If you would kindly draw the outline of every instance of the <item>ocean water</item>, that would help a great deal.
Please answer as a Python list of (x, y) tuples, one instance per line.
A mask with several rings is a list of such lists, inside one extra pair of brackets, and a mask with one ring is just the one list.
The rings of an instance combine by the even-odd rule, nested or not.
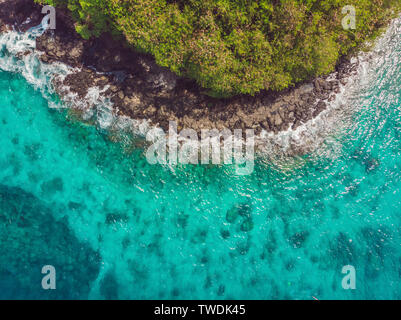
[[(142, 150), (124, 130), (105, 129), (103, 116), (94, 121), (82, 121), (53, 94), (49, 85), (52, 75), (62, 76), (69, 71), (63, 66), (47, 66), (39, 63), (35, 54), (17, 55), (34, 47), (33, 36), (11, 33), (0, 36), (0, 299), (307, 299), (401, 299), (401, 293), (401, 58), (401, 20), (397, 19), (370, 54), (362, 55), (358, 73), (343, 92), (333, 108), (302, 130), (318, 135), (324, 142), (313, 151), (303, 156), (289, 157), (278, 152), (258, 155), (253, 175), (236, 176), (232, 167), (191, 165), (172, 168), (148, 164)], [(52, 265), (56, 268), (57, 290), (42, 290), (43, 265)], [(356, 271), (356, 290), (343, 290), (341, 283), (344, 276), (341, 272), (344, 265), (353, 265)], [(329, 132), (316, 130), (317, 126), (333, 129)]]

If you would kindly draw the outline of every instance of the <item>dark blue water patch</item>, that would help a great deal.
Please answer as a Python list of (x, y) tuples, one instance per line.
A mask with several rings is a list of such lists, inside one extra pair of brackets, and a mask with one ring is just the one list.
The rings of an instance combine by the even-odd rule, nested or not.
[[(82, 243), (72, 234), (65, 219), (55, 220), (53, 209), (32, 194), (27, 192), (20, 188), (0, 185), (0, 299), (84, 299), (88, 298), (90, 287), (98, 275), (100, 264), (100, 255), (86, 244)], [(56, 290), (42, 290), (41, 281), (44, 276), (41, 271), (44, 265), (53, 265), (56, 270)]]
[(385, 226), (381, 226), (380, 228), (365, 227), (361, 229), (361, 235), (365, 240), (366, 246), (366, 250), (363, 255), (363, 257), (365, 260), (365, 273), (368, 279), (373, 279), (378, 278), (383, 271), (386, 259), (394, 260), (394, 264), (399, 261), (395, 258), (395, 253), (393, 248), (391, 244), (391, 240), (393, 237), (394, 232)]
[(361, 164), (365, 169), (366, 173), (370, 173), (376, 170), (380, 165), (380, 160), (376, 157), (374, 156), (370, 153), (365, 151), (361, 148), (356, 148), (354, 152), (351, 154), (351, 158), (355, 160)]
[(224, 239), (228, 239), (230, 236), (230, 231), (228, 230), (222, 229), (220, 232), (222, 238)]

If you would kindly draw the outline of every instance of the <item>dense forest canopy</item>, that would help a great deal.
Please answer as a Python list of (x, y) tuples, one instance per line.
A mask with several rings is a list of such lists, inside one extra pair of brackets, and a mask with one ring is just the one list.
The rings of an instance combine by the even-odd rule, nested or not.
[[(110, 32), (116, 35), (123, 35), (128, 43), (138, 50), (152, 54), (158, 64), (169, 68), (177, 74), (195, 79), (203, 87), (209, 89), (209, 94), (217, 96), (227, 96), (241, 93), (246, 94), (254, 94), (262, 89), (281, 90), (298, 82), (328, 73), (333, 70), (340, 56), (347, 54), (368, 38), (373, 37), (394, 12), (398, 12), (401, 1), (397, 0), (202, 0), (36, 0), (50, 5), (68, 7), (76, 21), (76, 30), (85, 38), (96, 37), (105, 32)], [(347, 5), (354, 5), (357, 11), (355, 30), (344, 30), (341, 23), (344, 16), (341, 9)]]

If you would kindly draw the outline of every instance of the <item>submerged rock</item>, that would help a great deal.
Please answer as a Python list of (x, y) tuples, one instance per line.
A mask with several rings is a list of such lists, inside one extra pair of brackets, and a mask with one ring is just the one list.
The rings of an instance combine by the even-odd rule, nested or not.
[(185, 228), (188, 224), (189, 215), (183, 212), (181, 212), (177, 215), (176, 222), (177, 227)]
[(220, 285), (218, 289), (217, 295), (219, 296), (223, 296), (225, 292), (225, 287), (224, 285)]
[(237, 206), (238, 212), (240, 216), (245, 217), (250, 217), (251, 215), (251, 211), (252, 209), (251, 205), (247, 204), (241, 204)]
[(365, 161), (365, 171), (368, 173), (375, 170), (376, 169), (380, 166), (380, 163), (378, 159), (374, 158), (370, 158)]
[(238, 253), (241, 255), (245, 255), (249, 252), (250, 248), (250, 242), (248, 241), (244, 241), (239, 243), (238, 242), (237, 249), (236, 247)]
[(223, 239), (228, 239), (230, 236), (230, 232), (227, 230), (221, 230), (221, 231), (220, 233)]
[(238, 203), (240, 204), (236, 204), (228, 210), (227, 210), (226, 214), (226, 218), (227, 222), (232, 223), (236, 221), (238, 217), (241, 217), (240, 221), (241, 223), (240, 229), (245, 232), (247, 232), (253, 229), (254, 225), (253, 221), (251, 217), (252, 210), (252, 206), (250, 204), (246, 203)]
[(375, 170), (380, 166), (380, 162), (377, 158), (373, 157), (370, 153), (365, 151), (361, 148), (357, 148), (352, 154), (351, 157), (356, 160), (361, 162), (361, 164), (365, 166), (365, 170), (368, 174), (369, 173)]
[(251, 215), (252, 208), (250, 204), (246, 203), (238, 203), (240, 204), (236, 204), (229, 209), (226, 214), (226, 220), (231, 223), (236, 221), (234, 220), (236, 220), (238, 216), (245, 217), (250, 217)]
[(114, 273), (113, 273), (109, 271), (104, 277), (101, 282), (100, 287), (100, 292), (103, 297), (108, 300), (117, 300), (118, 298), (118, 284), (115, 276)]

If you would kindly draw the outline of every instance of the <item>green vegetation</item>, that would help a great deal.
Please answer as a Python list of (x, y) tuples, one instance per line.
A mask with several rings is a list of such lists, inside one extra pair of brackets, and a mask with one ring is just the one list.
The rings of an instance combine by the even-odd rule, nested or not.
[[(177, 74), (196, 79), (199, 85), (210, 90), (209, 94), (217, 96), (227, 96), (240, 93), (253, 94), (262, 89), (281, 90), (298, 82), (331, 72), (340, 56), (347, 54), (369, 38), (373, 37), (395, 12), (400, 12), (400, 0), (223, 0), (35, 0), (57, 6), (67, 6), (76, 21), (76, 29), (84, 38), (95, 37), (106, 31), (124, 35), (128, 43), (138, 50), (150, 53), (155, 57), (157, 63), (170, 69)], [(354, 5), (357, 10), (356, 30), (347, 30), (342, 29), (341, 21), (344, 16), (340, 10), (346, 5)]]

